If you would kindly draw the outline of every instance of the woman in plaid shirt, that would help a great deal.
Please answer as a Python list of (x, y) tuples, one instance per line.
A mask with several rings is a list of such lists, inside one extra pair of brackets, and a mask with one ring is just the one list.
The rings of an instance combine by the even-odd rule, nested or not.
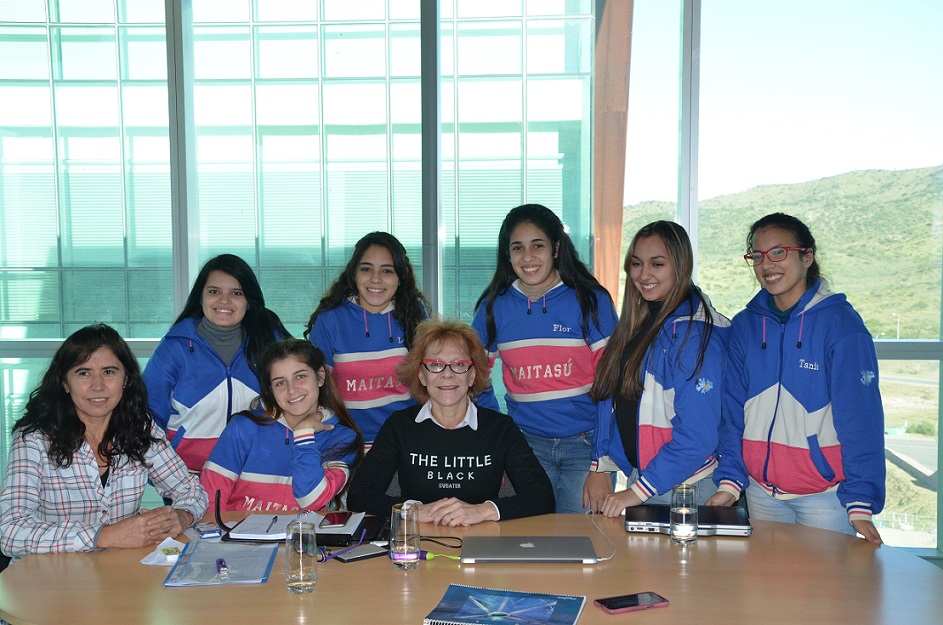
[[(97, 324), (81, 329), (65, 340), (54, 356), (38, 388), (31, 393), (24, 416), (14, 424), (14, 437), (0, 501), (0, 550), (15, 559), (31, 553), (91, 550), (117, 547), (136, 548), (155, 545), (168, 536), (176, 536), (204, 514), (209, 499), (195, 476), (191, 476), (147, 411), (147, 394), (137, 362), (124, 340), (109, 325)], [(174, 504), (151, 510), (140, 510), (144, 488), (148, 480)]]

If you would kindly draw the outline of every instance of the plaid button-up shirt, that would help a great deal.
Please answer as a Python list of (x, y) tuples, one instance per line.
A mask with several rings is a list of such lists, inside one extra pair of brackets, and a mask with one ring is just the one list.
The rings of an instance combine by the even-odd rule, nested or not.
[(15, 559), (31, 553), (95, 550), (98, 533), (102, 528), (139, 513), (145, 486), (149, 478), (161, 495), (172, 499), (174, 508), (189, 512), (196, 521), (204, 514), (208, 504), (208, 498), (197, 477), (189, 474), (185, 465), (172, 449), (159, 428), (153, 425), (151, 434), (161, 442), (152, 444), (145, 457), (148, 467), (122, 457), (111, 469), (106, 485), (102, 485), (94, 453), (86, 442), (73, 455), (72, 463), (66, 468), (57, 466), (48, 453), (48, 439), (41, 433), (15, 433), (0, 499), (0, 550)]

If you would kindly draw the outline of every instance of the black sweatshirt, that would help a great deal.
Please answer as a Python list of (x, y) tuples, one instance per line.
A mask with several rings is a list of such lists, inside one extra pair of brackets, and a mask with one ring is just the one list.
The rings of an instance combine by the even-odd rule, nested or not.
[[(414, 422), (421, 406), (415, 406), (393, 413), (381, 428), (370, 450), (352, 479), (347, 501), (349, 509), (379, 515), (388, 515), (393, 504), (411, 499), (429, 503), (451, 496), (472, 505), (491, 500), (497, 505), (502, 520), (552, 513), (556, 507), (551, 483), (520, 431), (509, 416), (477, 406), (478, 428), (474, 431), (467, 425), (451, 431), (428, 419), (420, 423)], [(506, 473), (517, 493), (514, 497), (497, 498), (502, 477)], [(390, 497), (385, 494), (397, 471), (401, 490), (400, 497)]]

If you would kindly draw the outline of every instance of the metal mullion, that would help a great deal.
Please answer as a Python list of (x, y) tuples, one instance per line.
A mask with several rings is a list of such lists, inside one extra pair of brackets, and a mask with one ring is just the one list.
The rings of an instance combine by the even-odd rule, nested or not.
[[(393, 186), (393, 154), (392, 99), (391, 93), (393, 82), (391, 74), (392, 64), (392, 46), (391, 27), (389, 21), (389, 16), (387, 12), (384, 27), (384, 46), (386, 51), (385, 68), (385, 131), (387, 139), (386, 148), (387, 171), (386, 176), (387, 197), (388, 207), (387, 218), (388, 232), (393, 233), (393, 225), (394, 221), (393, 214), (394, 207)], [(387, 4), (386, 9), (390, 9)]]
[(116, 87), (118, 102), (118, 113), (117, 128), (119, 140), (119, 166), (121, 186), (122, 219), (123, 235), (122, 239), (123, 247), (123, 258), (125, 302), (126, 335), (131, 335), (131, 277), (129, 269), (129, 244), (131, 212), (129, 201), (127, 160), (126, 137), (124, 126), (124, 108), (123, 101), (122, 62), (123, 58), (121, 40), (117, 12), (117, 5), (115, 5), (115, 12), (114, 36), (116, 55), (115, 61), (116, 79)]
[[(441, 313), (444, 305), (442, 292), (443, 248), (445, 237), (439, 187), (441, 179), (441, 111), (440, 85), (441, 81), (439, 0), (420, 0), (420, 51), (421, 111), (422, 128), (421, 132), (422, 158), (421, 175), (423, 291), (436, 312)], [(456, 194), (456, 215), (458, 207)]]
[[(62, 194), (61, 163), (58, 127), (56, 111), (56, 85), (55, 62), (57, 58), (61, 69), (61, 42), (53, 43), (53, 27), (48, 20), (46, 25), (49, 54), (48, 79), (50, 104), (50, 115), (53, 161), (54, 192), (56, 211), (56, 237), (57, 259), (56, 275), (58, 287), (58, 313), (59, 335), (64, 337), (65, 332), (64, 313), (65, 307), (63, 281), (63, 226)], [(62, 33), (57, 29), (58, 34)]]
[(250, 129), (252, 141), (252, 161), (251, 165), (255, 173), (253, 190), (255, 209), (255, 257), (256, 265), (261, 273), (262, 263), (261, 259), (262, 251), (262, 185), (263, 171), (258, 143), (259, 139), (259, 133), (257, 123), (256, 63), (257, 53), (255, 46), (255, 26), (254, 15), (250, 15), (250, 20), (248, 24), (248, 31), (250, 54), (250, 73), (249, 77), (251, 117)]
[[(50, 359), (62, 343), (64, 339), (28, 339), (16, 340), (4, 339), (0, 344), (3, 348), (3, 353), (0, 358), (19, 359)], [(136, 358), (149, 358), (160, 341), (159, 339), (129, 339), (125, 341), (131, 348)]]
[(199, 219), (189, 199), (195, 196), (195, 191), (191, 191), (197, 183), (196, 154), (193, 144), (195, 131), (193, 116), (192, 87), (192, 8), (189, 0), (165, 0), (165, 29), (167, 41), (168, 65), (169, 140), (171, 151), (170, 159), (172, 240), (172, 265), (175, 314), (182, 309), (188, 296), (190, 279), (197, 271), (197, 246), (199, 238)]
[[(679, 146), (679, 157), (680, 163), (678, 197), (678, 221), (690, 233), (698, 233), (698, 213), (697, 196), (698, 174), (699, 105), (700, 30), (701, 24), (701, 0), (683, 0), (682, 31), (682, 47), (681, 112)], [(693, 278), (697, 278), (698, 238), (695, 234), (691, 237), (694, 265)]]
[(329, 246), (331, 241), (328, 230), (330, 221), (328, 217), (328, 181), (327, 170), (328, 166), (327, 155), (327, 127), (325, 119), (324, 92), (324, 84), (326, 65), (326, 53), (325, 44), (326, 40), (323, 7), (318, 12), (318, 21), (316, 25), (318, 54), (317, 59), (317, 84), (319, 124), (318, 136), (319, 150), (319, 191), (321, 198), (321, 212), (320, 216), (322, 237), (320, 248), (321, 254), (321, 273), (322, 279), (329, 278), (328, 270), (329, 260)]

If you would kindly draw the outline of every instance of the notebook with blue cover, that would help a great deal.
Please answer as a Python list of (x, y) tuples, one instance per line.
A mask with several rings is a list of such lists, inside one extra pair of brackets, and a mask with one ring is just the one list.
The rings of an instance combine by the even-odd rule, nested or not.
[(474, 587), (450, 583), (441, 601), (423, 621), (424, 625), (493, 625), (497, 623), (516, 623), (536, 625), (575, 625), (585, 605), (586, 597)]

